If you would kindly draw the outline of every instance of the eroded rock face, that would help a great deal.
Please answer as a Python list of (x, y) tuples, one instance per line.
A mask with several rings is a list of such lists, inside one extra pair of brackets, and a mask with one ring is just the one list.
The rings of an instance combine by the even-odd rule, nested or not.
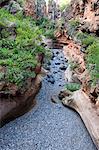
[(5, 4), (9, 2), (9, 0), (0, 0), (0, 7), (5, 5)]
[(69, 19), (73, 18), (78, 19), (80, 19), (82, 31), (83, 30), (91, 32), (97, 32), (95, 33), (99, 32), (99, 1), (97, 0), (75, 0), (77, 1), (72, 0), (69, 9), (68, 7), (68, 11), (67, 8), (65, 13), (64, 11), (64, 15), (66, 22)]
[(26, 16), (33, 16), (31, 17), (36, 18), (36, 4), (35, 0), (26, 0), (26, 2), (24, 8)]
[(14, 0), (7, 0), (3, 1), (0, 1), (0, 7), (2, 7), (9, 11), (10, 13), (14, 14), (19, 12), (23, 12), (23, 7), (21, 3), (17, 0), (16, 1)]
[(22, 115), (32, 108), (36, 103), (34, 99), (35, 99), (35, 97), (39, 90), (41, 86), (41, 77), (39, 74), (31, 83), (31, 85), (29, 85), (29, 89), (24, 92), (23, 94), (17, 93), (17, 95), (15, 96), (9, 96), (9, 98), (5, 96), (6, 97), (2, 96), (4, 97), (0, 97), (0, 126), (2, 126), (6, 123), (7, 123), (12, 120)]
[(52, 20), (56, 20), (60, 18), (61, 16), (61, 12), (58, 4), (53, 0), (51, 1), (49, 1), (48, 6), (48, 18)]

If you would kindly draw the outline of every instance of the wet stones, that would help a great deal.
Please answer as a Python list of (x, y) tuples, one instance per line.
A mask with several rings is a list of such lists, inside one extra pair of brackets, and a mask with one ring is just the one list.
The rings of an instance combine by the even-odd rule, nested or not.
[(50, 67), (48, 66), (46, 66), (46, 70), (50, 71)]
[(57, 72), (58, 71), (53, 71), (53, 74), (56, 74)]
[(51, 75), (47, 75), (47, 81), (51, 83), (52, 84), (56, 83), (55, 82), (55, 80), (53, 76)]
[(55, 65), (60, 65), (60, 62), (55, 62)]
[(67, 68), (68, 67), (62, 64), (60, 67), (61, 70), (65, 71)]
[(57, 51), (56, 54), (57, 55), (60, 53)]
[(61, 76), (65, 73), (64, 72), (67, 68), (67, 62), (66, 64), (67, 60), (68, 59), (64, 58), (64, 56), (61, 50), (55, 49), (54, 48), (52, 52), (53, 54), (52, 58), (49, 64), (47, 62), (47, 66), (46, 69), (49, 70), (49, 73), (46, 78), (46, 81), (51, 84), (54, 84), (59, 87), (62, 87), (65, 81), (63, 76)]

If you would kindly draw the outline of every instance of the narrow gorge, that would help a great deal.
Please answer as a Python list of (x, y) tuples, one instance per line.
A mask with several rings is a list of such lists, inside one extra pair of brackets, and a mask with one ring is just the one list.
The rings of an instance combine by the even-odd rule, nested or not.
[(3, 150), (88, 150), (86, 149), (93, 150), (99, 149), (99, 0), (71, 0), (67, 1), (59, 0), (16, 0), (1, 0), (0, 3), (0, 127), (0, 149)]

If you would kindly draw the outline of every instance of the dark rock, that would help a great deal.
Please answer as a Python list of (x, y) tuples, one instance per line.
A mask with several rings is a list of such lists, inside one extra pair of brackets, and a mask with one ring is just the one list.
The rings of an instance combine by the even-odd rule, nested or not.
[(56, 74), (57, 72), (58, 71), (54, 71), (53, 74)]
[(54, 53), (51, 59), (52, 61), (55, 57), (55, 56)]
[(59, 53), (57, 50), (56, 54), (58, 55)]
[(47, 65), (46, 70), (50, 70), (50, 67), (48, 66)]
[(50, 78), (49, 82), (52, 84), (56, 83), (55, 82), (54, 78)]
[(55, 65), (60, 65), (60, 62), (56, 62)]
[(47, 64), (50, 66), (51, 64), (50, 60)]
[(46, 80), (52, 84), (56, 83), (55, 82), (55, 80), (53, 76), (51, 75), (47, 75), (48, 79)]
[(65, 57), (65, 62), (69, 62), (68, 61)]
[(61, 100), (67, 96), (71, 95), (70, 94), (70, 93), (64, 90), (65, 91), (60, 91), (59, 95), (58, 96), (59, 99)]
[(65, 71), (67, 68), (67, 66), (62, 65), (61, 64), (60, 69)]

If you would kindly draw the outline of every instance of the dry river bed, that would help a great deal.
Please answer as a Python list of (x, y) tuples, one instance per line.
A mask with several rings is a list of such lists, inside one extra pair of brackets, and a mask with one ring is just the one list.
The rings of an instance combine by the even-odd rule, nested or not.
[(39, 93), (36, 98), (37, 102), (37, 103), (36, 107), (31, 110), (31, 111), (24, 115), (11, 122), (0, 129), (0, 150), (96, 150), (96, 149), (83, 123), (78, 114), (72, 110), (68, 109), (70, 108), (65, 108), (57, 98), (58, 93), (59, 93), (67, 82), (64, 78), (64, 73), (68, 65), (68, 63), (61, 50), (56, 49), (52, 49), (53, 55), (51, 62), (47, 68), (49, 70), (49, 74), (45, 77), (42, 83), (42, 87)]

